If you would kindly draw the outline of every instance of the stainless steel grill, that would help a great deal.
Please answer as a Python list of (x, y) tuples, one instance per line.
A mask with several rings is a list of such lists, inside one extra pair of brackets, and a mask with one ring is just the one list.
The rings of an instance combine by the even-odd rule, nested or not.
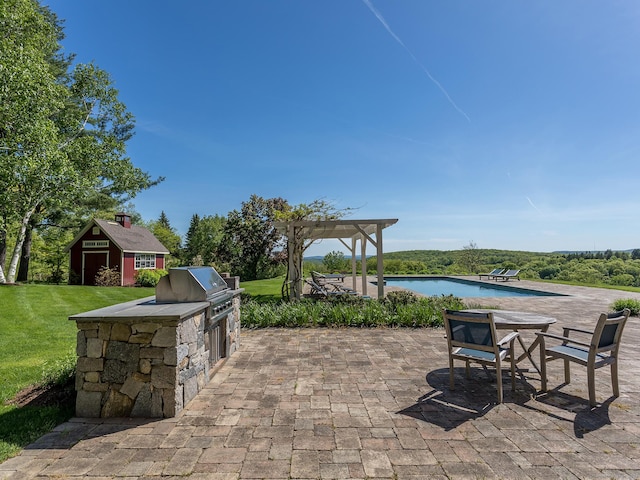
[(212, 365), (222, 358), (228, 356), (227, 335), (229, 316), (233, 311), (233, 293), (223, 278), (211, 266), (196, 267), (195, 266), (170, 268), (168, 275), (162, 277), (156, 287), (156, 303), (209, 302), (205, 324), (205, 347), (210, 353), (210, 361)]
[(216, 271), (213, 267), (207, 266), (198, 267), (188, 266), (188, 267), (169, 268), (169, 274), (161, 278), (156, 288), (156, 303), (194, 302), (203, 301), (215, 302), (217, 297), (222, 293), (229, 290), (226, 282)]

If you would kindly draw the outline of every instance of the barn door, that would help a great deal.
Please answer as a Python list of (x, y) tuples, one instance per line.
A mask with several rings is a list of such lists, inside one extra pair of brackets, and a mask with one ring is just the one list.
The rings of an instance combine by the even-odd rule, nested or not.
[(83, 266), (82, 285), (95, 285), (95, 277), (101, 267), (108, 266), (108, 252), (83, 252)]

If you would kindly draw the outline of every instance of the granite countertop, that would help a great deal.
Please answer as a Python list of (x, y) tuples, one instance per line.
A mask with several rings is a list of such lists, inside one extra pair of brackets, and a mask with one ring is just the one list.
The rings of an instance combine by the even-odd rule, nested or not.
[[(207, 308), (211, 303), (206, 301), (194, 302), (170, 303), (156, 303), (154, 296), (144, 298), (135, 300), (77, 314), (70, 316), (68, 320), (84, 322), (99, 321), (120, 321), (129, 319), (137, 321), (143, 320), (154, 321), (181, 320)], [(244, 289), (233, 290), (234, 294), (240, 293)]]

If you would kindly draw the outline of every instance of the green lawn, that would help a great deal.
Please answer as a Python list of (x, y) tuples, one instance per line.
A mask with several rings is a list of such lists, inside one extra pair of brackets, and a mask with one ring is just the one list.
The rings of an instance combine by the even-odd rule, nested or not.
[(282, 298), (281, 290), (284, 279), (281, 275), (280, 277), (269, 279), (241, 282), (240, 287), (245, 289), (245, 293), (252, 295), (258, 301), (278, 300)]
[(154, 288), (98, 287), (44, 285), (29, 285), (11, 286), (1, 285), (0, 290), (0, 462), (15, 454), (25, 446), (73, 414), (72, 410), (53, 407), (18, 407), (7, 404), (19, 391), (42, 380), (61, 368), (61, 363), (70, 358), (75, 358), (76, 324), (67, 318), (71, 315), (155, 294)]

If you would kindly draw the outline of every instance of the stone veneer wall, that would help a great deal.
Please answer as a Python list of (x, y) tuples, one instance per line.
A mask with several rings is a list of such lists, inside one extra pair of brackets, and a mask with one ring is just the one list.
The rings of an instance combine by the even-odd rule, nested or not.
[[(143, 310), (137, 318), (134, 308), (128, 316), (117, 312), (117, 306), (104, 309), (106, 313), (93, 312), (71, 317), (77, 324), (77, 332), (76, 415), (80, 417), (172, 417), (179, 413), (184, 407), (209, 381), (211, 372), (209, 343), (207, 330), (210, 326), (205, 314), (208, 306), (202, 302), (200, 310), (185, 316), (154, 314)], [(226, 358), (239, 348), (240, 334), (240, 298), (239, 291), (233, 297), (233, 311), (226, 316)]]

